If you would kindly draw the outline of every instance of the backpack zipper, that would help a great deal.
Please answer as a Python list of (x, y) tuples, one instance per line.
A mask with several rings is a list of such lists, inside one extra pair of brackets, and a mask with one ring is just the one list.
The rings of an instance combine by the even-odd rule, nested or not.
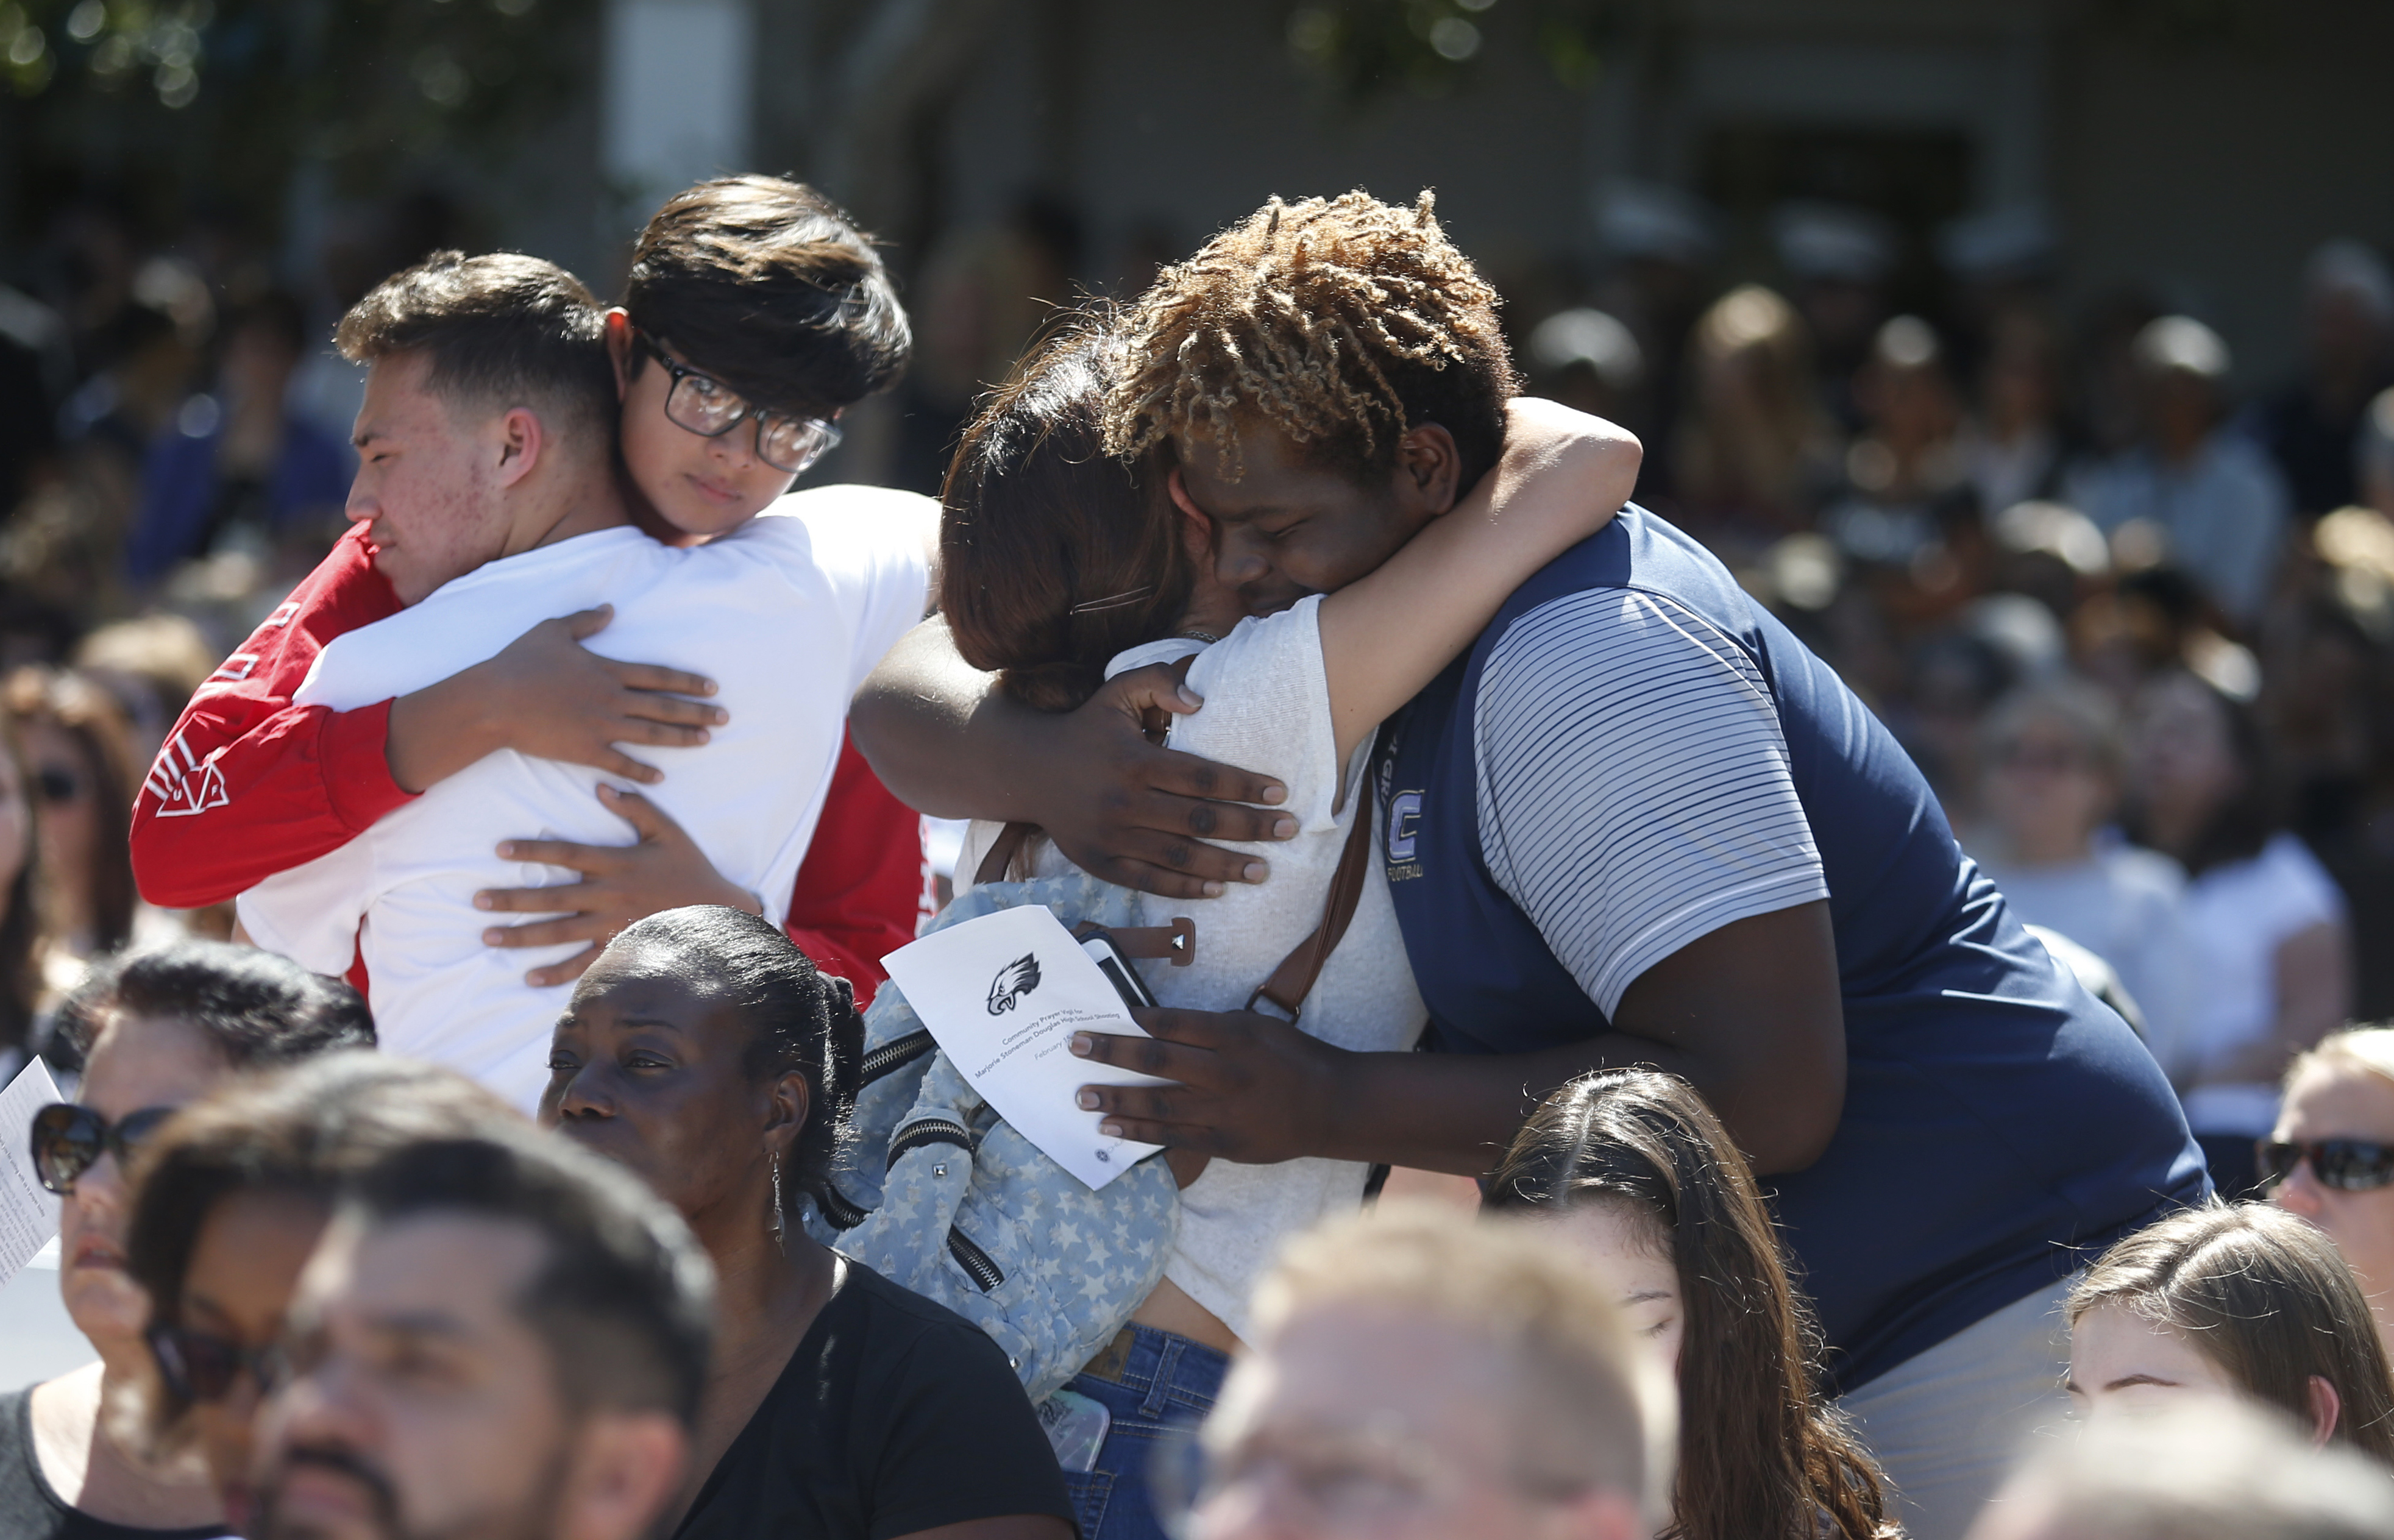
[(960, 1229), (952, 1226), (948, 1237), (948, 1249), (955, 1260), (975, 1284), (986, 1295), (1005, 1282), (1005, 1274), (984, 1250), (967, 1236)]

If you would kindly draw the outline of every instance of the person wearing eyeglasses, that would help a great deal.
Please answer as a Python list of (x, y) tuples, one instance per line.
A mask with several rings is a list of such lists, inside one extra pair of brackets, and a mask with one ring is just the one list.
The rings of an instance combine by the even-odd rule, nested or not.
[[(633, 919), (686, 902), (739, 901), (692, 838), (639, 790), (661, 773), (641, 749), (702, 743), (721, 714), (698, 672), (647, 666), (608, 642), (609, 612), (558, 603), (501, 653), (394, 698), (343, 710), (293, 700), (324, 645), (401, 611), (416, 597), (397, 592), (368, 525), (361, 523), (218, 669), (177, 720), (133, 807), (132, 860), (145, 898), (172, 909), (226, 902), (266, 878), (335, 849), (443, 778), (499, 748), (607, 770), (623, 788), (596, 838), (551, 841), (541, 855), (580, 880), (529, 892), (530, 872), (497, 884), (474, 931), (489, 946), (533, 949), (578, 941), (580, 949), (531, 970), (536, 986), (568, 981)], [(839, 440), (838, 415), (897, 379), (911, 352), (910, 324), (870, 239), (815, 190), (778, 178), (747, 175), (704, 181), (669, 200), (639, 235), (624, 298), (602, 321), (625, 513), (644, 534), (677, 546), (727, 537), (779, 500)], [(844, 739), (783, 925), (810, 956), (871, 996), (883, 954), (913, 938), (924, 880), (918, 816), (889, 794)], [(906, 548), (928, 539), (872, 493), (856, 502), (828, 487), (809, 493), (819, 511), (847, 506), (849, 546)], [(546, 917), (482, 929), (507, 913)], [(549, 832), (537, 823), (505, 832), (530, 837)]]
[(256, 1417), (299, 1273), (329, 1222), (340, 1188), (397, 1150), (420, 1139), (473, 1138), (522, 1125), (523, 1119), (491, 1093), (450, 1071), (374, 1052), (323, 1054), (277, 1073), (248, 1076), (175, 1116), (145, 1149), (126, 1231), (126, 1268), (152, 1304), (145, 1333), (157, 1375), (141, 1405), (140, 1433), (158, 1458), (198, 1454), (217, 1486), (230, 1527), (244, 1532), (255, 1509), (249, 1475)]
[(2297, 1059), (2288, 1071), (2276, 1127), (2258, 1149), (2258, 1167), (2272, 1202), (2319, 1227), (2335, 1242), (2367, 1298), (2380, 1335), (2394, 1353), (2394, 1026), (2375, 1025), (2335, 1033)]
[(0, 685), (0, 703), (16, 731), (27, 768), (25, 791), (37, 807), (34, 824), (43, 866), (45, 893), (38, 962), (46, 1003), (54, 1003), (78, 984), (89, 961), (127, 944), (142, 918), (130, 869), (121, 809), (130, 801), (137, 772), (123, 711), (106, 691), (84, 674), (31, 665), (11, 672)]
[(74, 1103), (53, 1104), (35, 1114), (29, 1153), (42, 1185), (61, 1196), (59, 1283), (67, 1312), (99, 1353), (98, 1362), (0, 1399), (0, 1533), (14, 1540), (123, 1540), (161, 1532), (192, 1537), (221, 1535), (226, 1528), (215, 1488), (187, 1469), (159, 1463), (123, 1441), (123, 1407), (151, 1374), (142, 1335), (149, 1313), (148, 1298), (125, 1270), (126, 1164), (178, 1108), (209, 1095), (245, 1069), (294, 1062), (334, 1048), (374, 1045), (374, 1030), (362, 1001), (346, 985), (255, 950), (194, 940), (100, 966), (60, 1011), (60, 1029), (87, 1065)]
[[(612, 657), (661, 659), (666, 687), (691, 690), (704, 669), (709, 724), (686, 744), (651, 750), (660, 773), (640, 803), (673, 821), (704, 859), (705, 900), (783, 921), (842, 747), (847, 704), (864, 675), (924, 610), (938, 510), (927, 497), (882, 489), (840, 486), (800, 493), (718, 538), (688, 548), (663, 545), (637, 528), (617, 478), (612, 432), (619, 410), (601, 311), (572, 274), (531, 257), (446, 253), (388, 278), (351, 307), (337, 333), (343, 354), (369, 369), (355, 434), (362, 462), (348, 510), (374, 545), (374, 563), (407, 607), (327, 642), (292, 701), (344, 713), (436, 692), (485, 662), (529, 691), (569, 689), (544, 665), (527, 665), (511, 644), (560, 610), (610, 614), (592, 649)], [(578, 902), (551, 886), (568, 846), (616, 848), (634, 804), (620, 766), (577, 762), (567, 745), (506, 744), (465, 731), (438, 740), (441, 773), (413, 777), (426, 790), (337, 847), (248, 888), (236, 908), (248, 938), (322, 972), (341, 972), (361, 957), (384, 1046), (465, 1072), (530, 1111), (546, 1085), (548, 1035), (585, 943), (536, 926), (537, 949), (519, 954), (485, 944), (495, 890), (531, 888), (529, 907), (557, 915)]]

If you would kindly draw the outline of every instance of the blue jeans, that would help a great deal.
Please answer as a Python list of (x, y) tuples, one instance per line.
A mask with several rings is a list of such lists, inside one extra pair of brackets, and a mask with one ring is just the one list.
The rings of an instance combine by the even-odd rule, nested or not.
[(1212, 1409), (1229, 1365), (1228, 1355), (1186, 1337), (1147, 1326), (1128, 1325), (1066, 1388), (1104, 1404), (1112, 1419), (1094, 1468), (1087, 1473), (1065, 1472), (1082, 1540), (1166, 1540), (1151, 1499), (1149, 1473), (1157, 1441), (1169, 1428), (1199, 1423)]

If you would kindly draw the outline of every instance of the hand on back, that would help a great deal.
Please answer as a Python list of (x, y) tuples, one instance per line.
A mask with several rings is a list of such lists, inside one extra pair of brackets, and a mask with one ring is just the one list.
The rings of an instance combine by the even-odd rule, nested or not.
[(543, 622), (486, 661), (393, 704), (388, 753), (393, 778), (405, 789), (418, 792), (498, 749), (592, 767), (647, 785), (660, 782), (664, 773), (625, 754), (619, 744), (693, 747), (708, 742), (708, 729), (729, 721), (729, 713), (704, 700), (717, 687), (703, 676), (653, 665), (619, 662), (600, 656), (582, 645), (612, 620), (611, 605)]
[(1037, 718), (1026, 726), (1039, 734), (1039, 775), (1013, 799), (1074, 864), (1108, 881), (1170, 898), (1218, 897), (1228, 882), (1265, 880), (1266, 862), (1204, 843), (1207, 839), (1252, 843), (1293, 837), (1296, 819), (1269, 806), (1285, 799), (1285, 788), (1269, 778), (1155, 745), (1142, 732), (1142, 719), (1151, 710), (1187, 715), (1201, 704), (1167, 665), (1154, 665), (1120, 674), (1072, 712)]

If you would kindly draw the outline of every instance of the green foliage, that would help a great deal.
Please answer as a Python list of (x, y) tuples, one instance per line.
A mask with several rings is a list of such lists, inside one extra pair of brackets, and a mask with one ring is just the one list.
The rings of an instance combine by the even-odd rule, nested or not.
[(1289, 8), (1285, 36), (1292, 56), (1349, 105), (1359, 105), (1394, 87), (1430, 97), (1446, 95), (1467, 77), (1487, 46), (1489, 33), (1504, 12), (1523, 14), (1538, 52), (1560, 85), (1579, 90), (1595, 81), (1605, 57), (1651, 0), (1301, 0)]
[(27, 127), (38, 159), (61, 171), (100, 156), (182, 183), (186, 191), (271, 204), (301, 158), (327, 163), (337, 184), (362, 188), (394, 171), (394, 162), (474, 150), (553, 111), (572, 85), (582, 49), (574, 46), (597, 0), (0, 0), (0, 87), (20, 99), (13, 119)]

